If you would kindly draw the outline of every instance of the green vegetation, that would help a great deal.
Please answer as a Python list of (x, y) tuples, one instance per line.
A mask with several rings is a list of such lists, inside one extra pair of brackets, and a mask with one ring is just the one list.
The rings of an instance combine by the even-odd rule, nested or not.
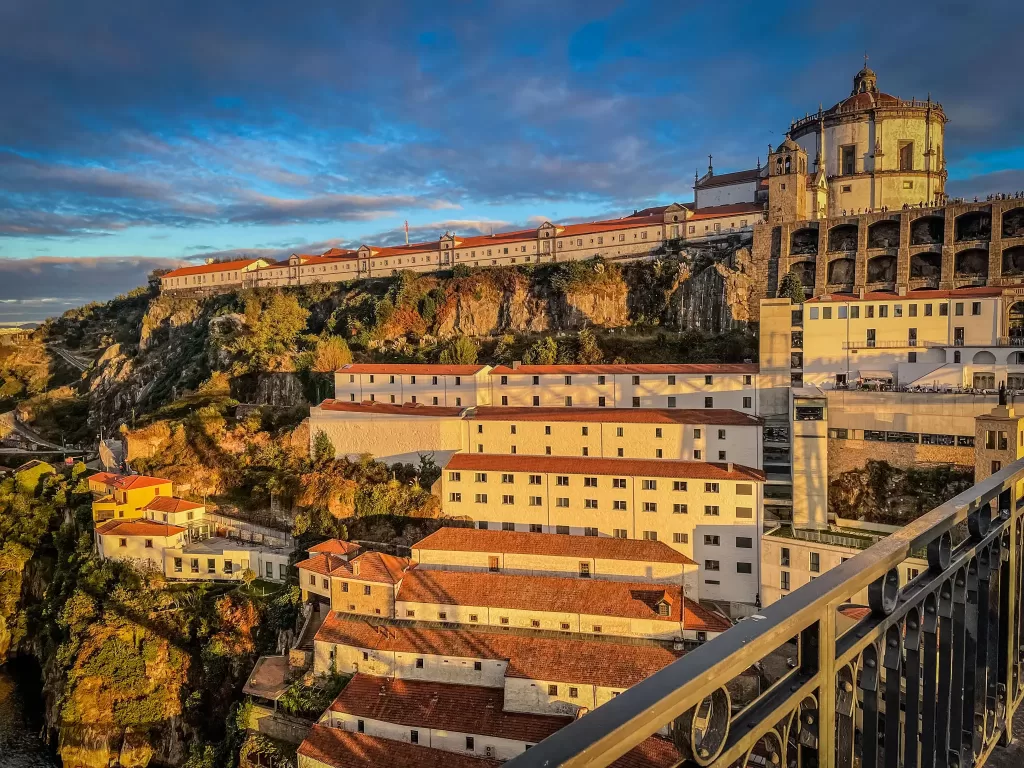
[(290, 714), (311, 719), (316, 719), (324, 712), (337, 697), (351, 678), (351, 675), (336, 673), (317, 675), (308, 686), (301, 678), (291, 684), (279, 700), (279, 705)]
[(780, 283), (777, 295), (781, 298), (790, 298), (795, 304), (802, 304), (806, 299), (803, 286), (797, 274), (793, 272), (787, 272), (783, 277)]

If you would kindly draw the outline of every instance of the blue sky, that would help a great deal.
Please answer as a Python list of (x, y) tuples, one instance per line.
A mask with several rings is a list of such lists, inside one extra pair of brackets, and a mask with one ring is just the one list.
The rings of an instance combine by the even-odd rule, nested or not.
[(6, 0), (0, 10), (0, 322), (36, 318), (138, 285), (152, 267), (238, 252), (273, 255), (367, 242), (396, 242), (407, 219), (414, 237), (432, 238), (447, 228), (466, 235), (519, 226), (541, 217), (557, 220), (621, 214), (652, 203), (691, 200), (694, 169), (704, 170), (711, 152), (718, 172), (749, 167), (783, 136), (790, 120), (847, 96), (866, 49), (882, 90), (907, 98), (933, 95), (946, 109), (950, 193), (970, 195), (1024, 189), (1024, 101), (1020, 100), (1019, 24), (1015, 3), (999, 0), (973, 5), (945, 2), (780, 3), (494, 2), (434, 0), (430, 3), (236, 0), (127, 3), (120, 0)]

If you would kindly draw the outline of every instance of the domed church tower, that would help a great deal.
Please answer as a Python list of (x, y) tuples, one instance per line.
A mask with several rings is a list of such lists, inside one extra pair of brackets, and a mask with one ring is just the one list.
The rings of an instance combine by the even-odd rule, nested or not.
[(882, 209), (899, 210), (905, 205), (940, 204), (945, 201), (944, 125), (947, 119), (940, 104), (930, 100), (905, 100), (880, 91), (876, 73), (866, 65), (853, 77), (853, 88), (850, 96), (831, 107), (806, 116), (792, 125), (790, 135), (815, 162), (815, 183), (809, 193), (808, 209), (817, 214), (832, 216)]

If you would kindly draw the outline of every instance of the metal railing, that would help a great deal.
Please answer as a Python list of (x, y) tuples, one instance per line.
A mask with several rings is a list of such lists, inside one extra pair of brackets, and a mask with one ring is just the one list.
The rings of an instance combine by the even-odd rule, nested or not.
[[(983, 765), (995, 747), (1006, 740), (1010, 724), (1024, 696), (1023, 612), (1018, 602), (1024, 591), (1024, 520), (1015, 488), (1024, 480), (1024, 460), (1019, 460), (761, 611), (580, 718), (510, 762), (509, 767), (601, 768), (658, 732), (669, 734), (683, 764), (703, 766), (779, 766), (953, 768)], [(734, 712), (726, 685), (796, 637), (799, 650), (794, 667), (742, 709)], [(926, 550), (929, 568), (901, 587), (899, 571), (907, 557)], [(838, 613), (861, 591), (868, 590), (869, 611)]]

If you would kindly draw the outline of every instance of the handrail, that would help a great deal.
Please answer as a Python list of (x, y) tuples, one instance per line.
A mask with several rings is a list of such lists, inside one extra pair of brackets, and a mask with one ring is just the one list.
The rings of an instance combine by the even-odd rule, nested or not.
[[(792, 765), (785, 752), (799, 749), (804, 764), (853, 768), (855, 755), (855, 724), (861, 724), (860, 764), (892, 766), (981, 766), (1007, 730), (1024, 696), (1024, 667), (1018, 650), (1024, 635), (1019, 599), (1023, 589), (1024, 526), (1014, 490), (1024, 479), (1024, 459), (1017, 461), (766, 608), (585, 715), (510, 762), (509, 767), (603, 768), (649, 737), (667, 727), (683, 761), (716, 768), (745, 763), (755, 753), (770, 765)], [(795, 637), (799, 638), (798, 666), (738, 713), (731, 712), (725, 684)], [(868, 591), (871, 612), (840, 636), (836, 612), (864, 589)], [(899, 565), (922, 549), (928, 552), (929, 569), (900, 588)], [(969, 536), (954, 547), (952, 532), (966, 520)]]

